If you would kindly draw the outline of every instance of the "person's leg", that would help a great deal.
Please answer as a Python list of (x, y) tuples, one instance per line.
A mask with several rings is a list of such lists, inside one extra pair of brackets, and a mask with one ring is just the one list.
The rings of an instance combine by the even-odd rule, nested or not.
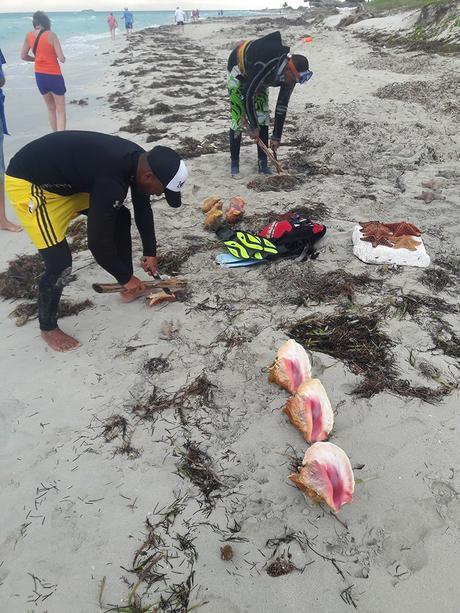
[(239, 161), (241, 141), (242, 131), (243, 130), (242, 123), (245, 111), (244, 103), (241, 96), (240, 87), (240, 82), (235, 75), (228, 73), (227, 78), (227, 84), (230, 106), (230, 129), (229, 134), (231, 161), (231, 173), (232, 177), (236, 177), (239, 173)]
[(22, 232), (22, 227), (8, 220), (6, 216), (5, 205), (5, 196), (4, 183), (3, 178), (0, 178), (0, 230), (10, 231), (15, 232)]
[(14, 232), (18, 232), (22, 231), (21, 226), (9, 221), (6, 216), (5, 205), (5, 194), (4, 175), (5, 169), (4, 165), (3, 144), (4, 136), (2, 127), (0, 125), (0, 230), (10, 231)]
[(230, 150), (231, 158), (231, 174), (233, 177), (239, 175), (239, 162), (241, 142), (242, 136), (241, 132), (236, 132), (230, 128), (229, 133)]
[(62, 352), (70, 350), (80, 346), (79, 341), (60, 330), (57, 323), (58, 311), (59, 304), (64, 287), (67, 283), (71, 272), (72, 257), (66, 238), (55, 245), (44, 249), (38, 249), (45, 265), (45, 271), (39, 281), (38, 313), (41, 336), (50, 347), (54, 350)]
[(65, 99), (65, 95), (60, 95), (52, 94), (54, 100), (56, 111), (57, 127), (57, 131), (64, 131), (66, 128), (66, 114)]
[(55, 132), (57, 131), (57, 124), (56, 107), (55, 100), (52, 93), (49, 92), (45, 94), (44, 93), (43, 98), (47, 107), (50, 126), (52, 131)]

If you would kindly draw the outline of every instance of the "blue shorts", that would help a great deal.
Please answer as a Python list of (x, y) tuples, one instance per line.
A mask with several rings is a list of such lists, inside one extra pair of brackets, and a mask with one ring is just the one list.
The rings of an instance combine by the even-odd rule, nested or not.
[(133, 22), (126, 22), (125, 25), (126, 30), (130, 30), (133, 29)]
[(66, 93), (66, 89), (64, 79), (62, 75), (54, 75), (42, 73), (35, 73), (36, 82), (39, 90), (42, 95), (45, 95), (49, 93), (52, 93), (56, 95), (63, 95)]

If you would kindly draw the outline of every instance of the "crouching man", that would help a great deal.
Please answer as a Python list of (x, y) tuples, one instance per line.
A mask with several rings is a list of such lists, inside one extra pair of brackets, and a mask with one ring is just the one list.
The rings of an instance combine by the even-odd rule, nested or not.
[(58, 328), (57, 320), (58, 307), (64, 286), (71, 270), (72, 258), (66, 236), (70, 222), (82, 213), (87, 215), (88, 246), (99, 265), (112, 275), (124, 286), (123, 299), (129, 301), (141, 295), (145, 289), (141, 280), (133, 274), (130, 211), (123, 204), (130, 189), (135, 221), (143, 244), (142, 269), (152, 275), (157, 273), (156, 243), (153, 214), (149, 195), (164, 195), (170, 207), (181, 206), (181, 189), (187, 177), (186, 166), (177, 153), (168, 147), (158, 146), (147, 152), (131, 141), (101, 133), (81, 131), (66, 131), (49, 134), (26, 145), (11, 160), (6, 172), (6, 191), (21, 224), (37, 248), (45, 264), (45, 271), (39, 282), (39, 321), (42, 339), (53, 349), (61, 352), (76, 348), (81, 343)]

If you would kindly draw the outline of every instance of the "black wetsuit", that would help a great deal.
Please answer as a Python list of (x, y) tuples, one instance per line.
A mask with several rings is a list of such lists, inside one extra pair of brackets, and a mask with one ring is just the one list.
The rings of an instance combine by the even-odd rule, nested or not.
[[(255, 96), (259, 89), (269, 87), (280, 87), (275, 112), (275, 118), (272, 139), (281, 140), (285, 120), (290, 97), (295, 85), (288, 85), (283, 82), (283, 70), (290, 48), (282, 44), (281, 33), (277, 31), (255, 40), (250, 41), (245, 48), (243, 57), (244, 73), (237, 78), (241, 81), (241, 91), (244, 98), (246, 113), (251, 129), (256, 129), (258, 125), (255, 104)], [(238, 63), (237, 48), (231, 52), (228, 61), (227, 69), (230, 73)]]
[[(98, 263), (122, 284), (127, 283), (133, 274), (131, 239), (131, 213), (123, 204), (130, 189), (136, 224), (141, 237), (144, 256), (155, 256), (156, 244), (153, 214), (150, 204), (150, 197), (139, 193), (134, 184), (139, 156), (144, 150), (133, 142), (113, 136), (93, 132), (75, 131), (65, 131), (50, 134), (28, 144), (13, 157), (6, 172), (10, 176), (26, 180), (46, 191), (61, 195), (89, 193), (89, 208), (85, 212), (87, 216), (88, 247)], [(45, 272), (39, 283), (39, 320), (41, 330), (51, 330), (57, 327), (57, 309), (64, 285), (72, 264), (72, 258), (66, 239), (39, 251), (45, 263)]]

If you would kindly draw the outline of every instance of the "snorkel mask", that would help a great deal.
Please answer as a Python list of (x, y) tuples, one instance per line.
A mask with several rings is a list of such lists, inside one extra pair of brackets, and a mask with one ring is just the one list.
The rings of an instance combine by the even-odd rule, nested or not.
[(296, 80), (300, 85), (308, 81), (313, 75), (312, 71), (308, 70), (301, 72), (298, 71), (295, 65), (291, 54), (288, 54), (287, 61), (285, 65), (291, 72), (295, 76)]

